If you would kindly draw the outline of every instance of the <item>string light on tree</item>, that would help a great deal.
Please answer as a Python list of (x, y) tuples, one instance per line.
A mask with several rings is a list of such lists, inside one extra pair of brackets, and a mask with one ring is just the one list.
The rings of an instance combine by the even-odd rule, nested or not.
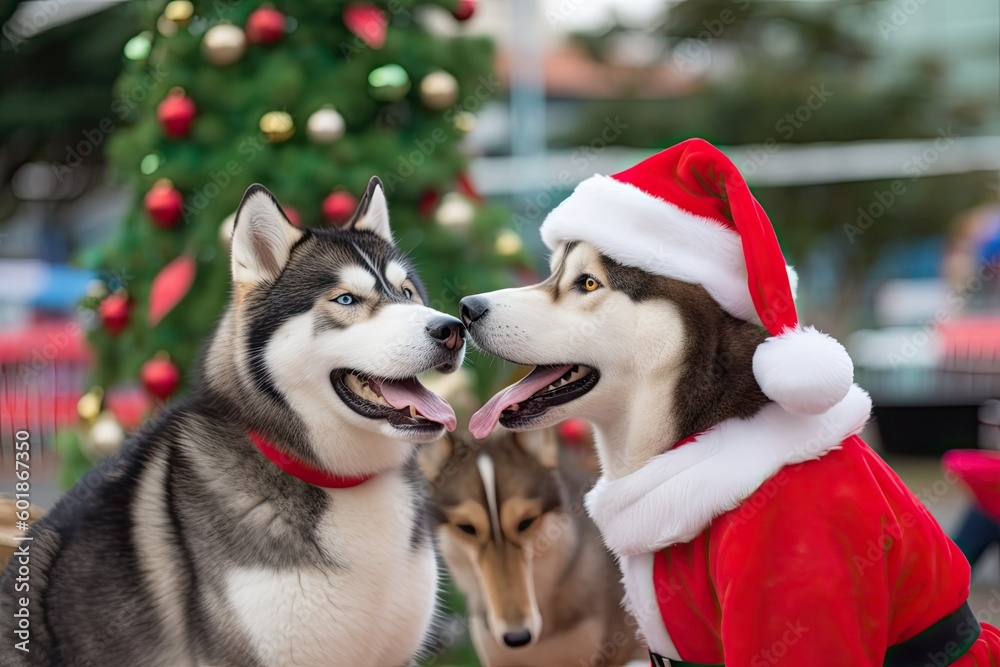
[(215, 66), (224, 66), (232, 64), (240, 60), (246, 51), (247, 45), (246, 35), (242, 29), (232, 24), (218, 24), (209, 29), (202, 40), (201, 47), (202, 54), (206, 61)]
[(311, 114), (307, 121), (307, 132), (310, 139), (314, 142), (320, 144), (327, 144), (338, 140), (343, 137), (346, 129), (346, 124), (342, 115), (331, 106), (327, 106), (320, 109)]
[(387, 64), (371, 71), (368, 77), (369, 91), (372, 97), (378, 101), (389, 102), (394, 102), (404, 98), (411, 86), (409, 75), (404, 68), (396, 64)]
[(422, 103), (427, 107), (434, 110), (443, 110), (454, 104), (458, 97), (459, 89), (458, 83), (454, 76), (444, 70), (438, 70), (427, 75), (421, 80), (419, 90)]
[(291, 138), (294, 134), (295, 129), (293, 119), (287, 112), (281, 111), (271, 111), (262, 116), (259, 123), (259, 128), (268, 142), (273, 143), (281, 143)]
[(145, 31), (126, 42), (123, 52), (126, 58), (135, 61), (141, 61), (146, 59), (150, 54), (152, 47), (152, 36), (150, 32)]

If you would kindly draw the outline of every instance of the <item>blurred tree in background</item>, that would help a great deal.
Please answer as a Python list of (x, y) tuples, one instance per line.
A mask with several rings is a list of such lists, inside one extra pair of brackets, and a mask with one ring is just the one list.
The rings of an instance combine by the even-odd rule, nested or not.
[[(491, 44), (483, 38), (447, 37), (429, 32), (421, 21), (421, 11), (452, 12), (455, 22), (469, 17), (470, 2), (396, 0), (368, 4), (323, 0), (290, 0), (273, 4), (212, 0), (135, 4), (147, 29), (124, 44), (125, 66), (110, 109), (129, 126), (115, 132), (108, 153), (113, 176), (130, 184), (136, 193), (134, 205), (113, 243), (86, 251), (82, 260), (105, 280), (107, 293), (90, 299), (102, 322), (89, 336), (96, 354), (94, 383), (100, 387), (139, 382), (159, 401), (183, 390), (203, 341), (219, 316), (229, 295), (228, 246), (233, 214), (247, 186), (259, 181), (273, 192), (294, 222), (307, 226), (337, 224), (349, 217), (370, 176), (377, 173), (385, 183), (397, 244), (412, 256), (428, 288), (431, 307), (455, 314), (460, 296), (510, 284), (510, 268), (523, 263), (522, 251), (504, 210), (483, 204), (465, 175), (467, 160), (459, 145), (480, 105), (494, 93)], [(71, 446), (61, 446), (70, 482), (90, 463)], [(503, 366), (479, 365), (478, 389), (491, 386)]]
[[(695, 88), (670, 99), (643, 99), (639, 89), (635, 99), (590, 103), (583, 121), (564, 139), (569, 146), (588, 142), (609, 115), (618, 115), (629, 124), (617, 144), (652, 149), (665, 147), (694, 135), (725, 146), (774, 142), (778, 144), (932, 138), (945, 131), (954, 136), (976, 135), (995, 100), (995, 91), (983, 90), (980, 98), (956, 96), (949, 87), (949, 70), (933, 53), (916, 54), (909, 62), (888, 62), (878, 49), (887, 3), (847, 0), (816, 3), (733, 0), (687, 0), (671, 4), (659, 29), (659, 63), (670, 62), (680, 74), (695, 79)], [(786, 251), (794, 262), (819, 244), (838, 248), (845, 270), (843, 296), (852, 298), (876, 254), (888, 241), (940, 233), (957, 211), (984, 201), (996, 180), (995, 173), (904, 179), (906, 189), (860, 239), (850, 238), (844, 226), (857, 223), (859, 206), (869, 207), (878, 192), (890, 190), (893, 180), (831, 183), (805, 186), (753, 187), (776, 227)], [(577, 37), (598, 59), (608, 53), (609, 38), (619, 37), (625, 28), (618, 24), (606, 32)], [(795, 118), (795, 111), (809, 104), (807, 121)]]

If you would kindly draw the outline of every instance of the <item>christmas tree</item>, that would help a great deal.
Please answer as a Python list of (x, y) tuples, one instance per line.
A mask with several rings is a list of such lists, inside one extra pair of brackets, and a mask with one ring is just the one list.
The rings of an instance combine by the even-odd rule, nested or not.
[[(275, 3), (176, 0), (166, 4), (136, 5), (149, 29), (130, 40), (124, 50), (125, 64), (112, 109), (127, 126), (115, 132), (108, 150), (113, 171), (133, 187), (137, 200), (113, 243), (89, 252), (83, 262), (103, 275), (108, 290), (90, 300), (100, 317), (90, 339), (95, 352), (94, 385), (103, 388), (140, 382), (158, 403), (184, 390), (203, 341), (223, 309), (229, 290), (228, 246), (233, 214), (247, 186), (258, 181), (274, 192), (293, 222), (306, 226), (336, 224), (349, 218), (370, 176), (379, 175), (385, 185), (398, 244), (413, 257), (428, 288), (431, 307), (455, 314), (461, 296), (510, 284), (509, 269), (522, 261), (520, 243), (505, 211), (482, 203), (464, 174), (467, 160), (459, 147), (476, 110), (493, 91), (491, 44), (483, 38), (443, 37), (425, 28), (426, 12), (450, 12), (457, 23), (471, 17), (475, 0), (424, 2), (397, 0), (367, 4), (326, 0), (291, 0)], [(71, 442), (60, 444), (70, 483), (93, 462)], [(90, 428), (100, 412), (100, 389), (81, 403), (81, 416)], [(493, 378), (478, 376), (479, 388), (493, 383)]]

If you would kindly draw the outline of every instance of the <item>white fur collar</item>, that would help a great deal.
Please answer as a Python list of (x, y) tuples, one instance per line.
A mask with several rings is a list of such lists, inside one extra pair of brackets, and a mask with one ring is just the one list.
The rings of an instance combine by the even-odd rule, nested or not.
[(674, 544), (689, 542), (704, 530), (714, 518), (736, 507), (782, 467), (818, 458), (839, 447), (844, 439), (861, 431), (870, 416), (871, 399), (860, 387), (853, 385), (844, 399), (826, 412), (816, 416), (799, 416), (788, 413), (776, 404), (769, 404), (750, 420), (732, 419), (720, 423), (688, 444), (654, 457), (638, 471), (612, 481), (603, 476), (585, 498), (588, 512), (598, 526), (609, 549), (619, 556), (655, 552)]

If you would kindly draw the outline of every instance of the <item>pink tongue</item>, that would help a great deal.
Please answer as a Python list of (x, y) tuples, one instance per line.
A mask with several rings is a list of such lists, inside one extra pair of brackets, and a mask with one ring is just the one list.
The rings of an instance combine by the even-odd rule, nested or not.
[(527, 399), (559, 378), (572, 368), (572, 364), (563, 366), (537, 367), (527, 376), (518, 382), (502, 390), (493, 397), (479, 410), (474, 414), (470, 422), (470, 430), (475, 437), (480, 439), (488, 436), (492, 431), (504, 410)]
[(393, 407), (399, 410), (407, 410), (411, 405), (415, 407), (419, 413), (429, 420), (443, 425), (450, 431), (454, 431), (457, 425), (456, 416), (451, 406), (444, 399), (425, 388), (415, 379), (411, 379), (395, 381), (375, 380), (384, 399)]

